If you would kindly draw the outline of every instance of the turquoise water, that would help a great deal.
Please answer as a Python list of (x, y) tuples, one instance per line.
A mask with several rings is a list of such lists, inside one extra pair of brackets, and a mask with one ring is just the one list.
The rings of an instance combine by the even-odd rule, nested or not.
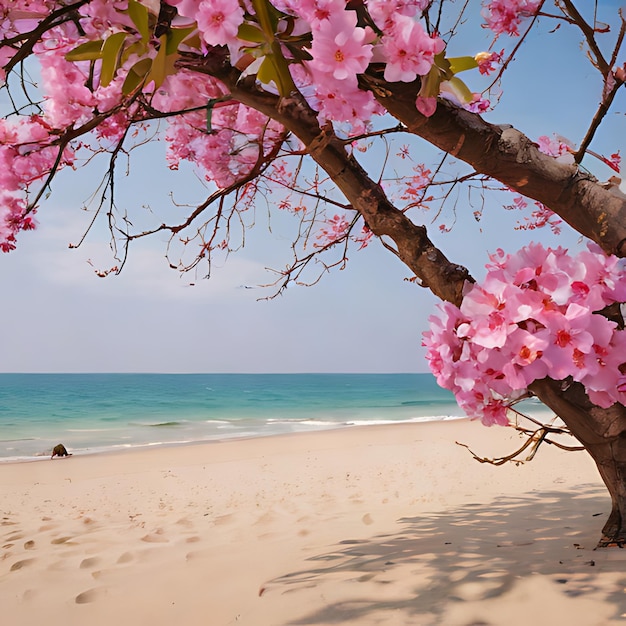
[(307, 431), (356, 425), (444, 419), (463, 415), (449, 392), (438, 387), (431, 374), (148, 374), (0, 374), (0, 460), (23, 460), (48, 455), (53, 446), (60, 442), (76, 455), (115, 449)]

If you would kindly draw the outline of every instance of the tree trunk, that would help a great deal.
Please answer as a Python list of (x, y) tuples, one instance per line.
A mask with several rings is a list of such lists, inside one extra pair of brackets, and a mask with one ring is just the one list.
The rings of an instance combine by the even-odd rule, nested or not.
[(561, 383), (548, 379), (543, 379), (532, 384), (530, 388), (542, 402), (551, 408), (565, 423), (571, 432), (584, 447), (594, 460), (600, 475), (610, 494), (612, 505), (611, 512), (602, 532), (598, 547), (618, 546), (623, 548), (626, 544), (626, 407), (620, 404), (615, 404), (606, 410), (591, 404), (581, 384), (574, 383), (563, 391)]

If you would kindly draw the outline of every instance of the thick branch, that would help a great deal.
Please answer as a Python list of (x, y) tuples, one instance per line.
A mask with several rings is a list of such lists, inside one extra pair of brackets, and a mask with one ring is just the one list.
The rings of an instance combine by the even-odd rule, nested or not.
[(460, 108), (447, 101), (440, 101), (434, 116), (427, 118), (417, 112), (415, 105), (418, 84), (383, 83), (373, 74), (365, 78), (365, 82), (388, 112), (407, 126), (408, 130), (443, 150), (471, 165), (475, 170), (501, 182), (518, 192), (544, 204), (580, 233), (599, 244), (608, 253), (626, 257), (626, 201), (610, 193), (589, 176), (581, 173), (576, 166), (563, 164), (540, 152), (532, 141), (512, 127), (507, 128), (490, 124), (477, 115)]
[(240, 80), (239, 72), (228, 67), (224, 58), (220, 67), (220, 58), (210, 56), (203, 58), (190, 55), (182, 59), (179, 64), (192, 70), (211, 74), (225, 83), (234, 99), (257, 110), (278, 121), (302, 141), (311, 157), (323, 168), (348, 200), (353, 208), (361, 214), (370, 230), (380, 237), (387, 236), (394, 241), (400, 258), (433, 293), (443, 299), (460, 305), (464, 283), (472, 278), (464, 267), (451, 263), (429, 239), (425, 227), (415, 224), (389, 201), (379, 184), (373, 181), (353, 156), (347, 153), (344, 142), (337, 138), (330, 125), (321, 130), (316, 114), (297, 91), (286, 98), (280, 98), (257, 88), (254, 76)]
[(567, 425), (573, 435), (587, 447), (604, 444), (611, 441), (617, 441), (626, 430), (626, 407), (617, 403), (607, 409), (603, 409), (593, 404), (586, 395), (583, 386), (578, 383), (567, 384), (547, 378), (533, 382), (529, 388), (542, 402), (551, 408), (561, 417), (567, 416)]

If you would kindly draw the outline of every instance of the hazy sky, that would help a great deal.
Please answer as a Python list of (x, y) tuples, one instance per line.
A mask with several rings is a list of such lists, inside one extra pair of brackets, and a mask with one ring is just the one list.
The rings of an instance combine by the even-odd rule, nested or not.
[[(20, 235), (17, 251), (0, 256), (0, 279), (3, 289), (0, 322), (4, 331), (0, 372), (401, 372), (426, 371), (420, 337), (436, 300), (427, 291), (403, 280), (411, 273), (376, 242), (364, 251), (351, 253), (347, 269), (326, 275), (319, 284), (309, 288), (292, 286), (278, 299), (257, 301), (273, 292), (257, 287), (273, 280), (266, 267), (282, 268), (290, 259), (289, 242), (280, 228), (268, 233), (262, 211), (244, 249), (232, 257), (206, 281), (171, 270), (164, 258), (165, 240), (156, 238), (133, 245), (128, 264), (120, 275), (99, 279), (89, 261), (102, 268), (111, 266), (106, 227), (98, 226), (77, 251), (67, 247), (78, 240), (90, 216), (79, 208), (97, 183), (91, 172), (78, 172), (60, 178), (50, 199), (40, 208), (38, 230)], [(516, 81), (504, 93), (497, 109), (486, 118), (496, 123), (511, 123), (533, 138), (556, 131), (577, 143), (597, 106), (601, 88), (590, 65), (576, 62), (567, 42), (581, 39), (573, 33), (559, 32), (531, 48), (510, 69)], [(513, 251), (531, 239), (530, 234), (512, 231), (510, 216), (492, 201), (481, 224), (476, 223), (460, 201), (453, 233), (441, 235), (431, 230), (431, 235), (452, 260), (468, 265), (475, 276), (480, 275), (488, 253), (498, 247)], [(194, 188), (199, 202), (203, 194), (193, 177), (181, 171), (166, 178), (149, 157), (133, 167), (126, 195), (128, 205), (140, 206), (147, 200), (169, 206), (168, 193)], [(594, 147), (607, 155), (621, 148), (626, 159), (624, 94)], [(601, 180), (612, 175), (608, 168), (590, 161), (588, 165)], [(556, 244), (576, 246), (577, 235), (566, 231)], [(475, 53), (476, 48), (455, 49), (450, 54)], [(426, 149), (415, 142), (415, 158)], [(466, 81), (477, 89), (478, 82), (468, 75)], [(153, 158), (159, 156), (162, 146), (153, 147)]]

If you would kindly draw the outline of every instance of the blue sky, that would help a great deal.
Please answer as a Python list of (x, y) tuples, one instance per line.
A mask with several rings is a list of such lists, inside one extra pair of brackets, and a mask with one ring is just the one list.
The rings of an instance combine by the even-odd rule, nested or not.
[[(4, 331), (0, 371), (41, 372), (323, 372), (398, 372), (427, 371), (419, 341), (436, 301), (427, 291), (403, 280), (411, 274), (396, 258), (375, 244), (360, 252), (352, 252), (346, 269), (328, 274), (315, 287), (292, 287), (274, 300), (257, 300), (273, 293), (258, 286), (272, 281), (266, 267), (282, 268), (291, 258), (285, 224), (269, 233), (261, 210), (244, 249), (231, 257), (206, 281), (172, 271), (164, 259), (165, 241), (158, 238), (137, 242), (121, 275), (98, 279), (88, 261), (103, 268), (112, 266), (107, 229), (100, 224), (78, 250), (68, 250), (68, 243), (78, 241), (90, 216), (79, 208), (98, 182), (93, 173), (77, 171), (59, 178), (50, 199), (39, 209), (39, 230), (21, 235), (17, 251), (0, 257), (0, 275), (5, 295), (0, 311), (0, 322)], [(564, 29), (554, 35), (537, 37), (512, 65), (499, 106), (486, 118), (496, 123), (510, 123), (532, 137), (557, 132), (577, 142), (599, 100), (601, 87), (592, 68), (578, 52), (579, 35)], [(455, 230), (442, 236), (433, 228), (430, 234), (451, 259), (467, 265), (478, 277), (490, 251), (500, 246), (513, 252), (532, 237), (512, 230), (511, 216), (491, 200), (481, 225), (459, 209)], [(148, 156), (133, 165), (124, 195), (130, 207), (148, 202), (166, 205), (169, 191), (202, 199), (202, 190), (189, 172), (171, 173), (155, 165), (163, 146), (155, 145)], [(606, 155), (620, 148), (626, 158), (624, 95), (593, 147)], [(451, 55), (473, 53), (487, 46), (486, 32), (473, 28), (473, 40), (465, 36), (451, 45)], [(589, 160), (588, 165), (601, 180), (612, 175), (609, 169)], [(556, 245), (577, 246), (578, 236), (566, 230)], [(479, 77), (467, 75), (467, 83), (477, 90)], [(415, 154), (428, 154), (429, 149), (415, 142)], [(600, 5), (612, 10), (620, 3), (606, 2)]]

